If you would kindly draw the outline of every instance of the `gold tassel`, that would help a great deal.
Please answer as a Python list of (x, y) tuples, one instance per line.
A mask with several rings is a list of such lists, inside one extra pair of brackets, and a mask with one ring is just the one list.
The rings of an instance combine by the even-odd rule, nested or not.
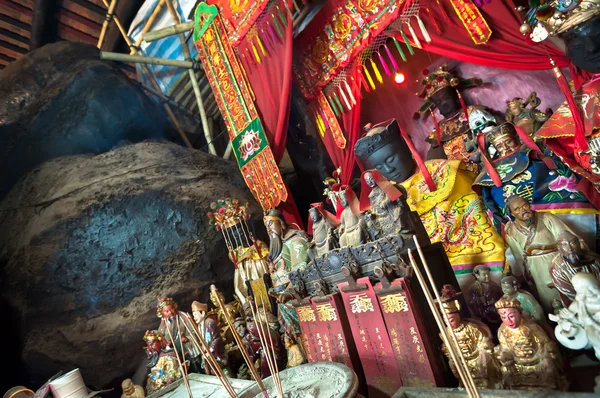
[(317, 112), (316, 116), (316, 120), (320, 135), (323, 137), (325, 136), (325, 128), (324, 123), (321, 116)]
[(266, 52), (262, 42), (260, 38), (257, 33), (256, 39), (259, 46), (261, 50), (263, 56), (266, 56)]
[(372, 90), (375, 90), (376, 88), (373, 81), (371, 76), (366, 66), (367, 65), (363, 65), (363, 70), (367, 79)]
[(253, 52), (258, 63), (259, 64), (261, 64), (261, 60), (258, 52), (253, 42), (252, 46)]
[(382, 76), (379, 71), (375, 63), (372, 59), (370, 59), (371, 65), (376, 77), (380, 84), (383, 84), (383, 80)]

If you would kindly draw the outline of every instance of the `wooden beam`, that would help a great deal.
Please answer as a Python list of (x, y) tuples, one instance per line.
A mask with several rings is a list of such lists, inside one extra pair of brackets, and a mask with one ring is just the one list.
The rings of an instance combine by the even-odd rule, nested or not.
[(101, 8), (101, 13), (98, 13), (87, 7), (83, 6), (79, 3), (72, 0), (63, 0), (61, 6), (65, 9), (84, 18), (88, 19), (100, 25), (102, 24), (105, 18), (106, 10)]
[(35, 0), (32, 19), (31, 30), (30, 44), (29, 46), (30, 50), (34, 50), (54, 41), (56, 37), (56, 31), (53, 27), (55, 23), (54, 16), (54, 11), (57, 5), (55, 0)]
[(0, 59), (0, 66), (2, 66), (2, 68), (7, 65), (11, 62), (13, 61), (7, 61), (3, 59)]
[(3, 60), (7, 62), (11, 62), (15, 60), (15, 58), (7, 56), (7, 55), (0, 53), (0, 60)]
[(0, 28), (0, 40), (6, 41), (12, 45), (17, 46), (24, 49), (24, 51), (28, 51), (28, 39), (12, 32), (1, 27)]
[(30, 10), (33, 10), (34, 6), (34, 0), (11, 0), (11, 2), (21, 6)]
[(2, 52), (7, 55), (15, 59), (17, 59), (27, 52), (27, 49), (13, 45), (5, 41), (0, 39), (0, 52)]
[(11, 18), (31, 26), (32, 18), (32, 11), (26, 8), (19, 5), (13, 3), (7, 0), (0, 0), (0, 13), (5, 15)]
[[(27, 39), (27, 43), (29, 43), (30, 34), (31, 34), (28, 28), (23, 28), (21, 23), (10, 18), (0, 14), (0, 27), (16, 34), (24, 37)], [(14, 23), (19, 23), (19, 26), (18, 26)], [(10, 22), (6, 20), (12, 20)]]
[(61, 10), (61, 11), (57, 13), (56, 18), (59, 22), (63, 24), (88, 35), (95, 38), (99, 37), (100, 26), (91, 21), (65, 10)]
[(91, 36), (70, 27), (64, 24), (59, 23), (58, 30), (58, 36), (68, 41), (89, 43), (96, 44), (97, 42), (97, 38)]

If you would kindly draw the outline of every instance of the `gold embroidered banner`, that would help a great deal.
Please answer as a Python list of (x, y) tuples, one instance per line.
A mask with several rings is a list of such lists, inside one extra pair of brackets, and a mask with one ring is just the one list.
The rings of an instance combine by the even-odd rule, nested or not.
[(321, 118), (324, 119), (325, 124), (325, 134), (327, 130), (330, 132), (337, 147), (341, 149), (345, 149), (346, 145), (346, 139), (344, 135), (341, 127), (327, 99), (323, 93), (320, 91), (317, 97), (319, 107), (322, 112)]
[(487, 43), (491, 37), (492, 31), (476, 5), (470, 0), (450, 0), (451, 3), (456, 13), (462, 22), (473, 41), (477, 45), (482, 45)]

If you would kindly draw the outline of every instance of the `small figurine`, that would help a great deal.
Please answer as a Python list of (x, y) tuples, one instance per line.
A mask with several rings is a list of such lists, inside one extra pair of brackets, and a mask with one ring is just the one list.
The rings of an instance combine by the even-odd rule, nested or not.
[(499, 329), (498, 334), (499, 346), (494, 349), (502, 365), (503, 385), (508, 389), (516, 389), (540, 391), (551, 391), (555, 390), (566, 391), (567, 383), (558, 348), (554, 342), (549, 339), (545, 331), (533, 319), (525, 320), (522, 316), (522, 309), (518, 300), (510, 296), (504, 296), (494, 304), (503, 323)]
[(586, 272), (581, 272), (573, 275), (572, 280), (573, 285), (576, 295), (574, 300), (569, 307), (561, 310), (558, 315), (549, 315), (550, 319), (558, 323), (555, 329), (555, 335), (560, 343), (567, 348), (575, 350), (593, 348), (596, 356), (600, 361), (600, 284), (596, 276)]
[[(445, 285), (442, 291), (442, 305), (445, 313), (447, 314), (449, 322), (449, 333), (454, 333), (463, 356), (468, 366), (468, 370), (472, 375), (477, 388), (486, 389), (496, 389), (501, 388), (500, 379), (500, 369), (497, 361), (492, 352), (494, 346), (492, 334), (488, 326), (474, 319), (461, 319), (460, 312), (460, 305), (458, 301), (459, 292), (458, 294), (451, 285)], [(449, 360), (450, 368), (457, 379), (463, 384), (455, 365), (450, 356), (445, 345), (442, 349)]]
[(145, 398), (145, 394), (144, 389), (140, 386), (133, 383), (131, 379), (125, 379), (122, 383), (122, 387), (123, 393), (120, 398)]
[(260, 369), (260, 374), (263, 379), (270, 376), (271, 374), (268, 364), (265, 349), (274, 350), (277, 361), (281, 370), (283, 368), (282, 357), (283, 359), (282, 352), (281, 341), (279, 333), (270, 328), (265, 324), (263, 326), (265, 331), (271, 334), (267, 337), (267, 343), (268, 347), (263, 347), (261, 344), (257, 324), (256, 325), (257, 320), (253, 320), (246, 323), (246, 333), (244, 337), (250, 349), (249, 353), (258, 369)]
[(492, 325), (501, 323), (494, 306), (495, 302), (502, 297), (502, 290), (496, 282), (490, 280), (490, 270), (488, 266), (484, 265), (478, 265), (472, 270), (476, 280), (469, 289), (469, 295), (468, 302), (475, 316), (479, 317), (485, 322)]
[(566, 230), (559, 234), (556, 244), (558, 251), (551, 260), (550, 271), (550, 275), (554, 286), (558, 291), (565, 307), (568, 308), (575, 297), (576, 292), (570, 279), (577, 273), (584, 272), (589, 273), (600, 280), (600, 256), (593, 252), (582, 248), (581, 240), (570, 231)]
[[(192, 314), (198, 328), (199, 333), (205, 341), (214, 357), (226, 376), (233, 377), (231, 370), (228, 366), (228, 356), (225, 350), (225, 346), (220, 331), (217, 321), (212, 318), (207, 316), (207, 312), (208, 308), (207, 304), (201, 303), (194, 301), (192, 304)], [(202, 365), (207, 375), (215, 374), (211, 372), (211, 368), (208, 366), (205, 358), (203, 358)]]
[(148, 395), (156, 392), (174, 382), (182, 377), (182, 372), (174, 350), (168, 348), (166, 339), (158, 330), (146, 331), (143, 339), (147, 345), (146, 350), (149, 361), (147, 365), (149, 373), (147, 378), (146, 391)]
[(552, 112), (549, 108), (545, 113), (536, 109), (541, 104), (541, 100), (537, 96), (536, 92), (534, 91), (524, 100), (521, 98), (514, 98), (510, 101), (506, 101), (507, 107), (505, 116), (507, 122), (512, 123), (524, 130), (530, 137), (541, 128), (540, 127), (552, 116)]
[(504, 292), (504, 296), (515, 297), (521, 305), (523, 311), (531, 316), (532, 318), (541, 323), (545, 323), (545, 314), (543, 308), (532, 294), (524, 290), (519, 288), (519, 282), (514, 276), (508, 276), (502, 279), (501, 284), (502, 291)]
[(301, 364), (306, 363), (306, 359), (300, 347), (288, 333), (285, 333), (284, 336), (285, 345), (287, 350), (287, 367), (289, 368), (301, 365)]
[(339, 247), (337, 240), (334, 233), (335, 229), (339, 223), (333, 215), (323, 208), (323, 203), (311, 204), (309, 211), (310, 222), (309, 220), (309, 233), (312, 232), (313, 239), (312, 242), (316, 257), (322, 256), (329, 252), (329, 251)]
[(559, 315), (560, 311), (565, 307), (560, 299), (554, 299), (551, 304), (552, 306), (552, 313), (555, 315)]
[(338, 230), (340, 247), (357, 247), (367, 242), (368, 240), (368, 229), (364, 220), (359, 215), (360, 213), (359, 202), (350, 186), (343, 186), (338, 193), (338, 197), (343, 210), (340, 217), (340, 223)]
[(507, 223), (505, 230), (507, 243), (511, 250), (518, 268), (512, 270), (515, 275), (523, 274), (525, 278), (537, 292), (537, 297), (545, 312), (549, 313), (552, 309), (552, 300), (560, 298), (557, 290), (548, 286), (552, 281), (549, 270), (550, 263), (556, 250), (555, 244), (560, 233), (565, 230), (572, 231), (558, 217), (550, 213), (533, 211), (529, 202), (518, 195), (512, 195), (506, 199), (506, 213), (515, 220)]

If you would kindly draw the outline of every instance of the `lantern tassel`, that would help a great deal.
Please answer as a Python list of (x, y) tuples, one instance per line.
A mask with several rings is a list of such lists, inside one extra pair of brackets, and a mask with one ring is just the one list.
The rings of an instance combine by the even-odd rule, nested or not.
[(338, 86), (338, 89), (343, 101), (346, 106), (346, 107), (349, 112), (352, 108), (344, 91), (341, 86)]
[(405, 43), (408, 48), (409, 51), (411, 55), (414, 55), (414, 50), (413, 50), (410, 42), (407, 36), (404, 32), (403, 30), (400, 30), (402, 36)]
[(391, 52), (387, 46), (388, 45), (384, 45), (384, 47), (389, 58), (395, 71), (397, 72), (399, 69), (399, 67), (393, 57)]
[(379, 59), (384, 70), (387, 76), (391, 76), (391, 73), (385, 61), (380, 52), (377, 52)]
[(268, 52), (268, 53), (272, 54), (273, 52), (273, 45), (269, 37), (264, 30), (265, 29), (261, 29), (262, 41), (263, 41)]
[(261, 60), (258, 52), (256, 47), (253, 42), (252, 45), (252, 49), (255, 57), (259, 65), (260, 63), (261, 65)]
[(245, 49), (247, 54), (247, 58), (251, 64), (252, 66), (256, 66), (256, 64), (253, 57), (252, 57), (248, 48), (246, 47)]
[(326, 96), (327, 99), (330, 105), (330, 106), (333, 110), (336, 117), (339, 117), (339, 113), (334, 101), (333, 100), (331, 97), (328, 97)]
[(370, 59), (371, 65), (372, 68), (375, 74), (376, 78), (381, 85), (383, 83), (383, 79), (376, 65), (372, 59)]
[(280, 38), (281, 39), (283, 40), (283, 34), (281, 28), (281, 27), (275, 14), (272, 14), (272, 17), (277, 31)]
[(263, 56), (266, 56), (266, 52), (262, 42), (258, 34), (257, 33), (256, 40), (261, 50)]
[(575, 126), (575, 133), (574, 138), (577, 149), (587, 151), (589, 148), (585, 134), (585, 129), (579, 108), (574, 98), (568, 82), (559, 67), (555, 63), (553, 59), (549, 59), (553, 67), (553, 71), (558, 82), (561, 91), (565, 97), (568, 105), (570, 109)]
[(363, 69), (368, 80), (370, 86), (372, 90), (375, 90), (376, 88), (374, 84), (373, 80), (366, 66), (367, 65), (363, 65)]
[(353, 94), (351, 88), (346, 80), (344, 80), (344, 84), (351, 102), (354, 105), (358, 104), (357, 103), (355, 98)]
[(324, 137), (324, 131), (320, 114), (317, 113), (315, 116), (315, 121), (318, 128), (319, 132), (322, 137)]
[(393, 41), (397, 49), (399, 54), (404, 62), (407, 62), (407, 58), (406, 56), (402, 50), (400, 45), (396, 38), (393, 38)]
[(337, 95), (337, 94), (334, 90), (333, 95), (334, 98), (336, 103), (340, 110), (340, 113), (344, 113), (344, 109), (338, 96)]
[(361, 72), (360, 77), (361, 81), (363, 86), (367, 92), (369, 92), (371, 91), (367, 82), (362, 73)]
[(287, 18), (284, 17), (283, 13), (280, 8), (279, 6), (276, 7), (281, 21), (284, 27), (287, 27)]
[(423, 22), (419, 16), (417, 14), (416, 18), (420, 29), (423, 36), (425, 40), (428, 45), (432, 41), (430, 36)]
[(409, 29), (409, 31), (417, 48), (422, 49), (422, 46), (415, 31), (410, 23), (411, 22), (408, 22), (406, 23)]
[(319, 107), (319, 113), (321, 117), (323, 123), (324, 131), (324, 132), (329, 128), (328, 124), (327, 119), (321, 107)]
[(268, 29), (271, 39), (273, 46), (275, 46), (277, 42), (277, 37), (270, 23), (267, 20), (267, 25)]

